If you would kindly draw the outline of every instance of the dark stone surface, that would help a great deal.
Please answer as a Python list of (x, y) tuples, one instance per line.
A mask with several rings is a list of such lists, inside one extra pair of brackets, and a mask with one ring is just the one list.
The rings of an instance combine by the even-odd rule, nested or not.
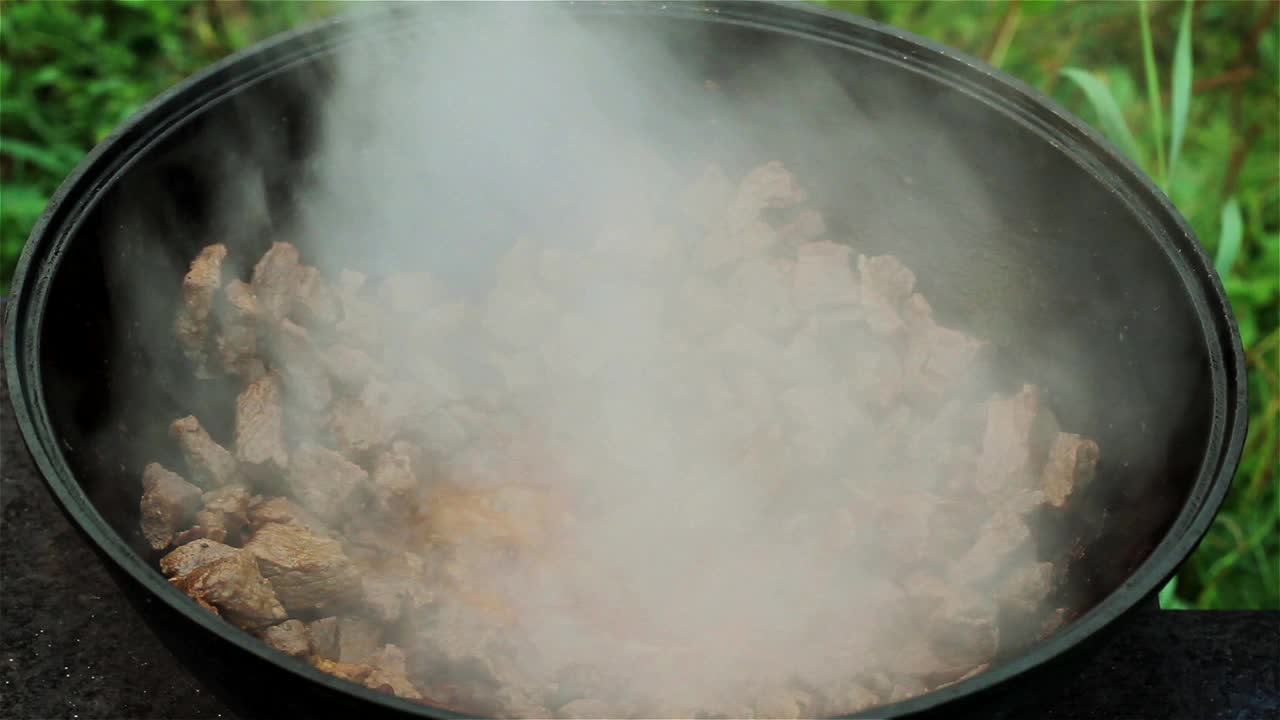
[[(57, 508), (32, 465), (13, 422), (7, 391), (0, 382), (0, 685), (0, 718), (241, 718), (184, 670), (121, 593), (98, 559)], [(1245, 720), (1280, 717), (1280, 612), (1144, 612), (1111, 637), (1083, 673), (1061, 677), (1061, 683), (1045, 691), (1038, 717), (1065, 720), (1132, 718), (1204, 720)], [(988, 715), (1003, 715), (994, 706)]]

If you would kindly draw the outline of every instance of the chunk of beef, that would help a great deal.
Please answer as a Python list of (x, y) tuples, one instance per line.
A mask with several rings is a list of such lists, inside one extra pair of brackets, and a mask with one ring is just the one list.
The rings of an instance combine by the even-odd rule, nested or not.
[(192, 515), (199, 506), (200, 492), (198, 488), (156, 462), (145, 466), (142, 479), (143, 493), (140, 504), (141, 514), (141, 530), (149, 545), (155, 550), (162, 550), (169, 546), (176, 533), (186, 527)]
[(364, 469), (348, 460), (341, 453), (304, 441), (296, 449), (285, 477), (285, 483), (288, 490), (302, 507), (313, 513), (323, 522), (332, 524), (337, 523), (363, 505), (362, 493), (367, 487), (369, 476)]
[(297, 524), (317, 535), (330, 536), (331, 532), (320, 519), (286, 497), (278, 496), (258, 500), (250, 505), (248, 515), (250, 526), (255, 530), (267, 523)]
[(287, 464), (288, 457), (284, 442), (283, 427), (282, 392), (280, 380), (275, 373), (269, 373), (256, 380), (244, 389), (237, 398), (235, 419), (236, 457), (240, 462), (260, 475), (279, 473)]
[(203, 509), (196, 514), (196, 526), (212, 529), (220, 529), (224, 537), (238, 537), (241, 531), (248, 523), (248, 509), (252, 493), (243, 484), (232, 484), (204, 493), (203, 498)]
[(317, 656), (349, 664), (369, 664), (381, 648), (382, 628), (366, 619), (344, 616), (321, 618), (310, 624), (307, 629), (313, 638), (314, 651)]
[(1053, 589), (1056, 571), (1052, 562), (1040, 562), (1019, 568), (1008, 575), (996, 590), (996, 598), (1003, 609), (1020, 614), (1029, 615), (1038, 611)]
[(976, 582), (992, 577), (1005, 567), (1029, 554), (1030, 529), (1022, 517), (1009, 514), (1000, 514), (992, 517), (982, 528), (975, 543), (952, 567), (953, 577)]
[(214, 441), (201, 426), (197, 418), (190, 415), (172, 422), (169, 429), (169, 435), (177, 441), (183, 452), (192, 482), (206, 491), (241, 481), (240, 471), (234, 456), (226, 449)]
[(273, 367), (279, 370), (284, 390), (290, 403), (303, 413), (319, 414), (328, 406), (333, 397), (328, 368), (320, 352), (305, 329), (284, 318), (273, 330), (271, 337), (270, 360)]
[(173, 543), (175, 547), (193, 542), (197, 540), (210, 540), (222, 543), (227, 542), (227, 533), (226, 528), (216, 524), (208, 525), (199, 524), (203, 519), (198, 512), (195, 520), (196, 524), (174, 536)]
[(217, 291), (221, 286), (221, 268), (227, 254), (227, 248), (222, 244), (213, 244), (204, 248), (192, 262), (182, 284), (182, 304), (175, 319), (174, 331), (185, 354), (195, 367), (197, 376), (208, 376), (207, 363), (207, 349), (210, 339), (210, 315)]
[(1097, 443), (1090, 439), (1075, 434), (1059, 432), (1055, 436), (1049, 448), (1047, 461), (1041, 473), (1041, 485), (1049, 503), (1056, 507), (1062, 507), (1073, 494), (1082, 490), (1091, 482), (1095, 474), (1100, 452)]
[(331, 286), (326, 282), (317, 268), (309, 266), (302, 266), (297, 269), (295, 277), (296, 285), (296, 294), (292, 310), (292, 319), (302, 326), (323, 331), (330, 329), (336, 324), (339, 318), (339, 298)]
[(930, 647), (939, 661), (934, 667), (921, 668), (925, 673), (950, 672), (956, 677), (972, 666), (991, 660), (999, 646), (999, 630), (996, 604), (978, 593), (952, 591), (943, 597), (941, 602), (936, 608), (929, 626)]
[(262, 362), (257, 358), (259, 329), (262, 321), (262, 312), (249, 285), (236, 278), (225, 287), (225, 302), (222, 310), (221, 327), (216, 339), (216, 346), (223, 369), (230, 374), (240, 377), (249, 382), (255, 381), (262, 371)]
[(341, 397), (333, 402), (328, 415), (328, 425), (337, 447), (346, 457), (358, 463), (369, 462), (386, 443), (386, 438), (380, 416), (357, 398)]
[(761, 696), (754, 702), (754, 717), (775, 719), (779, 720), (791, 718), (805, 718), (815, 716), (809, 712), (809, 708), (815, 704), (815, 699), (808, 693), (804, 691), (787, 687), (779, 687), (763, 691)]
[(759, 258), (765, 256), (778, 244), (777, 232), (767, 223), (757, 218), (749, 216), (726, 222), (705, 232), (695, 245), (693, 251), (693, 260), (700, 269), (707, 271), (716, 271), (730, 266), (746, 258)]
[(358, 395), (369, 380), (379, 373), (379, 363), (365, 351), (355, 348), (342, 345), (335, 345), (326, 349), (323, 354), (323, 360), (335, 384), (344, 389)]
[(742, 321), (764, 332), (771, 332), (784, 330), (797, 324), (799, 319), (792, 302), (792, 281), (794, 270), (764, 258), (746, 259), (736, 267), (728, 281), (728, 291), (736, 307), (737, 312)]
[(986, 495), (1034, 486), (1047, 455), (1049, 446), (1058, 430), (1057, 420), (1044, 405), (1039, 387), (1027, 384), (1017, 393), (1009, 397), (995, 396), (987, 404), (987, 418), (978, 470), (978, 489)]
[(1060, 628), (1070, 620), (1071, 613), (1065, 608), (1056, 608), (1047, 615), (1042, 622), (1037, 638), (1039, 640), (1044, 640), (1056, 633)]
[(336, 661), (339, 656), (338, 635), (338, 624), (339, 618), (335, 616), (329, 616), (307, 623), (307, 629), (312, 641), (312, 650), (316, 658), (323, 658)]
[(270, 646), (286, 654), (296, 657), (304, 657), (312, 653), (310, 633), (305, 623), (296, 619), (291, 619), (279, 624), (267, 627), (259, 633), (259, 637)]
[(409, 699), (423, 699), (421, 695), (396, 664), (397, 655), (393, 653), (388, 656), (379, 658), (378, 664), (372, 665), (345, 663), (323, 658), (312, 658), (312, 664), (318, 669), (340, 678)]
[(757, 214), (764, 209), (790, 208), (805, 202), (808, 196), (791, 171), (778, 161), (770, 161), (753, 169), (743, 178), (738, 187), (733, 201), (734, 211), (746, 214)]
[(406, 657), (404, 651), (394, 644), (388, 644), (372, 655), (371, 664), (373, 670), (365, 680), (366, 686), (392, 693), (399, 697), (410, 699), (420, 699), (422, 695), (408, 678), (406, 667)]
[(201, 539), (180, 545), (161, 558), (159, 563), (162, 571), (165, 575), (171, 577), (184, 575), (201, 566), (236, 554), (239, 550), (219, 542), (206, 539)]
[(299, 272), (299, 253), (291, 243), (275, 241), (254, 267), (251, 280), (251, 287), (262, 311), (275, 321), (287, 317), (292, 309), (297, 291)]
[(916, 394), (935, 404), (955, 395), (973, 379), (987, 345), (961, 332), (939, 326), (933, 320), (928, 306), (918, 294), (913, 294), (907, 304), (908, 341), (904, 365), (905, 384)]
[(859, 301), (859, 291), (850, 260), (851, 250), (847, 245), (825, 242), (805, 242), (798, 247), (792, 291), (797, 307), (807, 312), (822, 308), (856, 305)]
[(889, 335), (902, 329), (904, 324), (898, 308), (911, 296), (916, 280), (913, 272), (907, 268), (895, 257), (887, 255), (868, 257), (859, 254), (857, 261), (860, 283), (861, 298), (867, 322), (873, 331), (882, 335)]
[(414, 497), (419, 484), (413, 472), (413, 460), (416, 453), (408, 442), (398, 441), (377, 455), (371, 475), (374, 506), (384, 516), (403, 518), (407, 514), (414, 510), (416, 503)]
[(270, 583), (263, 577), (252, 555), (242, 550), (233, 554), (200, 565), (185, 574), (172, 578), (170, 582), (194, 598), (214, 606), (232, 623), (246, 629), (257, 629), (282, 622), (287, 616)]
[(270, 582), (281, 602), (291, 613), (315, 611), (339, 606), (358, 598), (360, 591), (360, 577), (337, 541), (314, 534), (302, 526), (294, 524), (267, 523), (255, 531), (243, 548), (256, 559), (263, 574)]
[(880, 704), (877, 694), (861, 683), (856, 681), (846, 681), (823, 689), (822, 697), (819, 706), (822, 716), (838, 716), (851, 715)]

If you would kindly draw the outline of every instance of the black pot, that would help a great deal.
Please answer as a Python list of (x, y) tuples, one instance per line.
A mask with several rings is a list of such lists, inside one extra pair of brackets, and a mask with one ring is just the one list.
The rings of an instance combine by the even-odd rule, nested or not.
[[(1165, 582), (1203, 537), (1229, 486), (1246, 433), (1246, 393), (1241, 343), (1219, 279), (1185, 221), (1152, 182), (1091, 129), (1030, 88), (973, 59), (890, 27), (805, 6), (746, 3), (590, 4), (570, 8), (588, 27), (621, 37), (662, 31), (690, 70), (731, 94), (744, 92), (752, 62), (776, 50), (796, 51), (829, 68), (876, 126), (875, 142), (818, 142), (788, 126), (785, 112), (760, 131), (761, 144), (805, 178), (819, 206), (839, 207), (859, 224), (843, 229), (869, 251), (892, 251), (918, 272), (922, 291), (945, 319), (995, 343), (1012, 374), (1047, 387), (1064, 425), (1098, 439), (1105, 455), (1085, 528), (1106, 517), (1102, 535), (1088, 546), (1072, 580), (1083, 614), (1056, 635), (983, 674), (935, 693), (871, 711), (879, 717), (977, 708), (990, 696), (1028, 697), (1068, 659), (1087, 661), (1085, 649)], [(182, 266), (214, 237), (240, 257), (256, 256), (271, 238), (263, 226), (213, 227), (212, 198), (224, 182), (228, 147), (261, 164), (270, 218), (286, 217), (314, 135), (317, 91), (326, 84), (335, 47), (351, 42), (382, 42), (395, 34), (445, 32), (456, 23), (505, 23), (507, 5), (434, 3), (415, 9), (385, 6), (359, 24), (342, 18), (274, 39), (219, 63), (157, 98), (97, 147), (63, 184), (33, 231), (18, 266), (5, 323), (5, 368), (21, 433), (55, 497), (178, 655), (245, 710), (314, 715), (330, 712), (459, 718), (336, 679), (282, 655), (197, 607), (164, 580), (138, 538), (140, 457), (172, 462), (164, 426), (191, 402), (224, 409), (205, 420), (215, 428), (227, 422), (227, 397), (196, 389), (174, 347), (144, 342), (148, 329), (166, 326), (176, 305)], [(109, 269), (123, 266), (154, 279), (144, 296), (131, 292)], [(185, 230), (157, 237), (150, 220), (161, 216)], [(969, 168), (964, 188), (944, 168)], [(672, 132), (706, 132), (687, 121)], [(952, 161), (934, 162), (941, 147)], [(348, 264), (362, 264), (358, 247)]]

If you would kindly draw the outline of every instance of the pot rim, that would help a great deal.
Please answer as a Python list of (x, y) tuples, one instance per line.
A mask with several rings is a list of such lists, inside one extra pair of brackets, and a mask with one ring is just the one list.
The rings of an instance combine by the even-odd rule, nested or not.
[[(922, 37), (871, 20), (813, 5), (765, 2), (630, 2), (622, 3), (569, 3), (579, 15), (645, 16), (744, 26), (863, 53), (929, 75), (1016, 119), (1054, 144), (1125, 202), (1165, 252), (1190, 298), (1207, 345), (1215, 411), (1197, 480), (1170, 530), (1123, 584), (1078, 619), (1010, 661), (964, 681), (903, 701), (870, 709), (875, 717), (895, 717), (927, 711), (986, 691), (1046, 663), (1085, 642), (1154, 593), (1173, 574), (1207, 532), (1225, 496), (1242, 453), (1248, 422), (1244, 355), (1236, 322), (1213, 263), (1180, 213), (1147, 176), (1096, 131), (1033, 88), (975, 58)], [(70, 240), (95, 200), (153, 146), (200, 112), (263, 79), (332, 51), (336, 46), (399, 30), (395, 7), (383, 7), (360, 16), (341, 15), (277, 35), (215, 63), (151, 100), (94, 148), (58, 188), (31, 233), (19, 259), (4, 320), (4, 367), (19, 430), (51, 493), (81, 532), (138, 584), (212, 635), (302, 678), (388, 709), (420, 717), (469, 718), (475, 716), (409, 701), (334, 677), (280, 652), (200, 608), (170, 584), (116, 533), (90, 502), (67, 463), (45, 405), (40, 359), (40, 340), (49, 286)], [(413, 29), (437, 24), (429, 13)]]

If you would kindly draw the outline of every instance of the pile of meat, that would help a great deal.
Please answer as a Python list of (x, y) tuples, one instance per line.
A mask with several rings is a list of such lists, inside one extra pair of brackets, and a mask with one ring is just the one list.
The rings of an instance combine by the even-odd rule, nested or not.
[[(511, 717), (809, 717), (849, 713), (918, 695), (983, 671), (993, 660), (1057, 629), (1067, 614), (1051, 602), (1071, 560), (1070, 542), (1048, 543), (1032, 532), (1037, 513), (1063, 513), (1093, 477), (1100, 452), (1094, 441), (1062, 429), (1035, 385), (996, 386), (986, 343), (937, 323), (910, 270), (893, 256), (867, 257), (826, 238), (827, 227), (789, 171), (777, 162), (759, 166), (735, 184), (714, 166), (681, 194), (678, 221), (631, 221), (578, 245), (520, 239), (500, 264), (485, 297), (461, 299), (425, 273), (405, 272), (374, 279), (348, 269), (328, 278), (287, 243), (274, 243), (245, 279), (233, 276), (224, 245), (205, 247), (186, 274), (174, 332), (198, 377), (228, 376), (239, 383), (233, 436), (213, 438), (195, 414), (172, 420), (169, 432), (185, 458), (185, 468), (145, 467), (140, 527), (167, 578), (206, 610), (328, 673), (409, 699), (470, 712)], [(628, 532), (640, 513), (671, 518), (651, 526), (667, 546), (688, 548), (634, 574), (601, 560), (609, 532)], [(801, 548), (814, 576), (833, 578), (821, 594), (801, 578), (756, 578), (749, 565), (782, 545)], [(741, 533), (714, 510), (724, 496), (699, 494), (699, 472), (771, 521)], [(765, 629), (745, 599), (766, 591), (790, 598), (798, 612)], [(777, 668), (766, 660), (789, 641), (809, 648), (805, 667)], [(759, 544), (736, 554), (706, 541), (711, 535)], [(642, 587), (671, 582), (666, 604)], [(620, 661), (592, 665), (604, 653)]]

